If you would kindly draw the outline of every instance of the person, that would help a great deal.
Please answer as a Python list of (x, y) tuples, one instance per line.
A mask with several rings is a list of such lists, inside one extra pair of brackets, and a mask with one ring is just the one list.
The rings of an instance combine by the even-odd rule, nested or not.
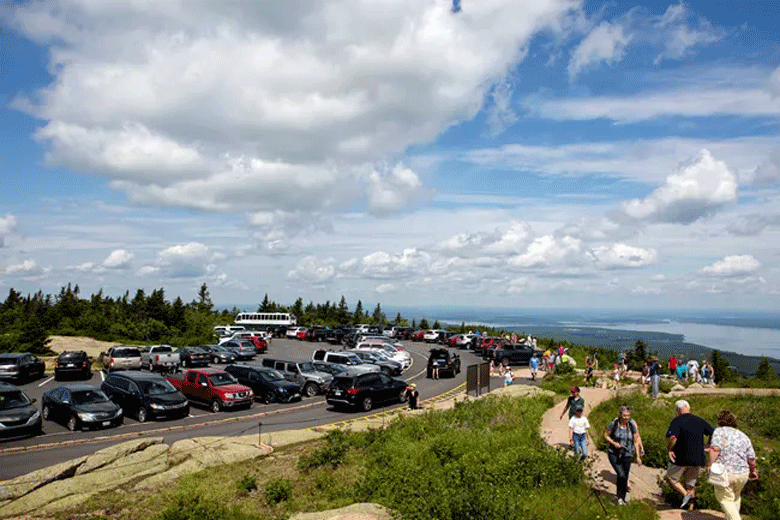
[(648, 361), (644, 361), (641, 370), (641, 375), (642, 393), (645, 394), (646, 392), (650, 377)]
[(571, 388), (571, 394), (568, 398), (560, 417), (561, 420), (568, 409), (568, 418), (570, 419), (574, 417), (576, 408), (581, 407), (584, 411), (585, 406), (585, 402), (584, 398), (580, 394), (580, 388), (577, 386)]
[(649, 372), (651, 381), (652, 395), (653, 399), (657, 398), (659, 391), (659, 387), (661, 367), (657, 356), (653, 356), (651, 359), (651, 363)]
[(407, 387), (406, 391), (408, 399), (409, 407), (410, 410), (420, 409), (419, 400), (419, 392), (415, 383), (413, 383), (408, 386)]
[(586, 386), (590, 386), (593, 374), (593, 367), (592, 363), (588, 363), (586, 366), (585, 370), (585, 374)]
[(615, 364), (614, 367), (613, 371), (613, 375), (614, 389), (618, 389), (620, 384), (620, 377), (621, 379), (620, 369), (618, 364)]
[(489, 363), (489, 372), (491, 376), (495, 374), (495, 367), (494, 360), (491, 359)]
[(531, 376), (531, 380), (535, 380), (536, 377), (539, 364), (539, 359), (535, 356), (537, 355), (534, 355), (530, 358), (529, 363), (530, 370)]
[(676, 368), (677, 373), (677, 377), (679, 381), (687, 380), (688, 376), (688, 367), (686, 364), (682, 363), (678, 363), (677, 370)]
[(544, 352), (543, 357), (543, 367), (546, 371), (551, 372), (550, 367), (550, 363), (549, 363), (551, 355), (551, 352), (549, 348)]
[(668, 364), (671, 376), (675, 377), (677, 374), (678, 361), (676, 357), (673, 355), (668, 359)]
[(691, 508), (695, 507), (695, 488), (700, 468), (706, 465), (704, 450), (704, 437), (710, 438), (715, 429), (705, 420), (691, 413), (690, 404), (684, 400), (678, 400), (675, 404), (676, 416), (671, 422), (666, 433), (669, 463), (667, 468), (666, 477), (672, 488), (682, 495), (681, 509)]
[(698, 382), (697, 379), (699, 368), (698, 360), (692, 359), (686, 363), (688, 370), (688, 379), (694, 382)]
[(432, 364), (431, 369), (431, 377), (434, 379), (439, 379), (439, 360), (435, 360)]
[(631, 408), (623, 404), (619, 409), (619, 415), (611, 421), (604, 433), (604, 437), (608, 443), (608, 459), (616, 474), (616, 498), (619, 505), (625, 504), (628, 487), (630, 469), (634, 455), (637, 455), (637, 464), (642, 465), (642, 458), (645, 454), (643, 445), (637, 424), (631, 417)]
[(729, 482), (729, 487), (714, 486), (715, 496), (721, 506), (727, 520), (740, 520), (741, 492), (748, 480), (758, 480), (758, 470), (756, 464), (756, 455), (749, 437), (737, 428), (736, 416), (728, 410), (722, 410), (717, 417), (718, 428), (713, 431), (709, 453), (709, 463), (720, 462), (725, 466)]
[(592, 363), (593, 369), (594, 371), (598, 370), (598, 357), (596, 352), (593, 352), (592, 359)]
[(706, 384), (714, 383), (714, 369), (709, 361), (705, 361), (704, 365), (701, 370), (703, 382)]
[(588, 456), (588, 443), (590, 440), (589, 430), (590, 426), (588, 419), (583, 414), (583, 407), (577, 406), (575, 409), (575, 416), (569, 419), (569, 439), (570, 445), (574, 446), (574, 451), (579, 460), (585, 460)]
[(505, 386), (509, 386), (513, 384), (514, 379), (514, 375), (512, 372), (510, 367), (506, 367), (504, 374), (504, 384)]

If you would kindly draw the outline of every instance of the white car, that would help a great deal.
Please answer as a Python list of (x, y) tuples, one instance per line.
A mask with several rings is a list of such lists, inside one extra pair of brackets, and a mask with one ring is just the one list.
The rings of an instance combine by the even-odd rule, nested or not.
[(306, 329), (302, 327), (291, 327), (293, 328), (288, 328), (285, 333), (285, 337), (295, 339), (298, 332)]
[(441, 333), (445, 333), (446, 331), (439, 329), (431, 329), (433, 330), (428, 330), (424, 333), (423, 337), (424, 341), (429, 343), (433, 343), (438, 341)]
[(358, 338), (358, 343), (365, 342), (382, 342), (398, 347), (403, 347), (400, 341), (395, 339), (384, 336), (366, 335), (360, 335)]
[(356, 350), (379, 351), (386, 353), (392, 360), (401, 363), (402, 367), (404, 370), (411, 366), (411, 356), (408, 351), (385, 342), (379, 341), (367, 341), (356, 344), (355, 348)]

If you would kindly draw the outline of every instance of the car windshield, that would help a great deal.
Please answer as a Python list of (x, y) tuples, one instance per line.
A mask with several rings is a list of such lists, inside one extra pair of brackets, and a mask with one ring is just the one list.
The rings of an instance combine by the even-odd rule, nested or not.
[(237, 381), (232, 375), (226, 372), (211, 374), (209, 377), (213, 386), (222, 386), (226, 385), (235, 384)]
[(146, 395), (160, 395), (178, 392), (172, 384), (166, 380), (162, 381), (157, 381), (149, 382), (144, 390)]
[(69, 362), (76, 361), (80, 361), (86, 357), (84, 353), (73, 352), (71, 353), (62, 353), (58, 358), (59, 361), (65, 361)]
[(313, 364), (309, 362), (305, 363), (300, 363), (299, 366), (301, 372), (311, 372), (316, 370)]
[(112, 357), (117, 358), (140, 357), (141, 355), (140, 350), (136, 348), (131, 349), (115, 349), (112, 353)]
[(19, 364), (19, 358), (17, 357), (0, 357), (0, 365), (15, 365)]
[(158, 346), (154, 349), (156, 353), (168, 353), (173, 352), (173, 348), (169, 346)]
[(344, 390), (351, 388), (353, 384), (353, 379), (351, 378), (337, 377), (332, 380), (331, 387), (335, 389)]
[(75, 391), (71, 393), (73, 404), (79, 405), (99, 403), (108, 401), (108, 397), (101, 391), (96, 389), (88, 389), (90, 390)]
[(205, 352), (204, 350), (198, 347), (191, 347), (188, 349), (190, 354), (201, 354)]
[(261, 370), (261, 375), (268, 381), (279, 381), (285, 379), (283, 375), (279, 372), (275, 370), (271, 369)]
[(31, 402), (27, 396), (21, 391), (9, 391), (0, 393), (0, 410), (17, 408), (26, 406), (31, 404)]

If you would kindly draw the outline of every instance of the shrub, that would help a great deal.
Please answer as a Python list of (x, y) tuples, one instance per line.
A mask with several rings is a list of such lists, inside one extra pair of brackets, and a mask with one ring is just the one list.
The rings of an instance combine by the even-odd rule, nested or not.
[(224, 505), (208, 500), (198, 495), (179, 495), (174, 502), (167, 506), (158, 516), (159, 520), (189, 520), (193, 519), (204, 520), (254, 520), (256, 517), (249, 516), (236, 508), (229, 508)]
[(240, 495), (246, 495), (256, 490), (258, 486), (256, 478), (248, 475), (244, 475), (237, 483), (238, 490)]
[(265, 488), (265, 495), (266, 503), (272, 506), (281, 502), (288, 502), (292, 496), (292, 483), (287, 479), (281, 478), (269, 482)]
[(562, 362), (555, 365), (555, 375), (560, 376), (564, 376), (576, 373), (574, 366), (568, 362)]
[(318, 467), (329, 465), (334, 469), (342, 464), (347, 451), (355, 440), (352, 434), (343, 430), (331, 430), (326, 436), (324, 442), (324, 446), (316, 450), (310, 455), (302, 455), (298, 461), (298, 468), (302, 470), (307, 470)]

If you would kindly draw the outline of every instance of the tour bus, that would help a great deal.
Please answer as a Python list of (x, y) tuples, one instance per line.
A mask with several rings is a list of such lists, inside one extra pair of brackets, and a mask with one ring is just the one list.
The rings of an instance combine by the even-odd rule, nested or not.
[(280, 313), (258, 312), (253, 313), (245, 312), (237, 315), (234, 321), (234, 326), (241, 326), (247, 329), (264, 328), (271, 326), (293, 326), (297, 324), (295, 315), (287, 313)]

